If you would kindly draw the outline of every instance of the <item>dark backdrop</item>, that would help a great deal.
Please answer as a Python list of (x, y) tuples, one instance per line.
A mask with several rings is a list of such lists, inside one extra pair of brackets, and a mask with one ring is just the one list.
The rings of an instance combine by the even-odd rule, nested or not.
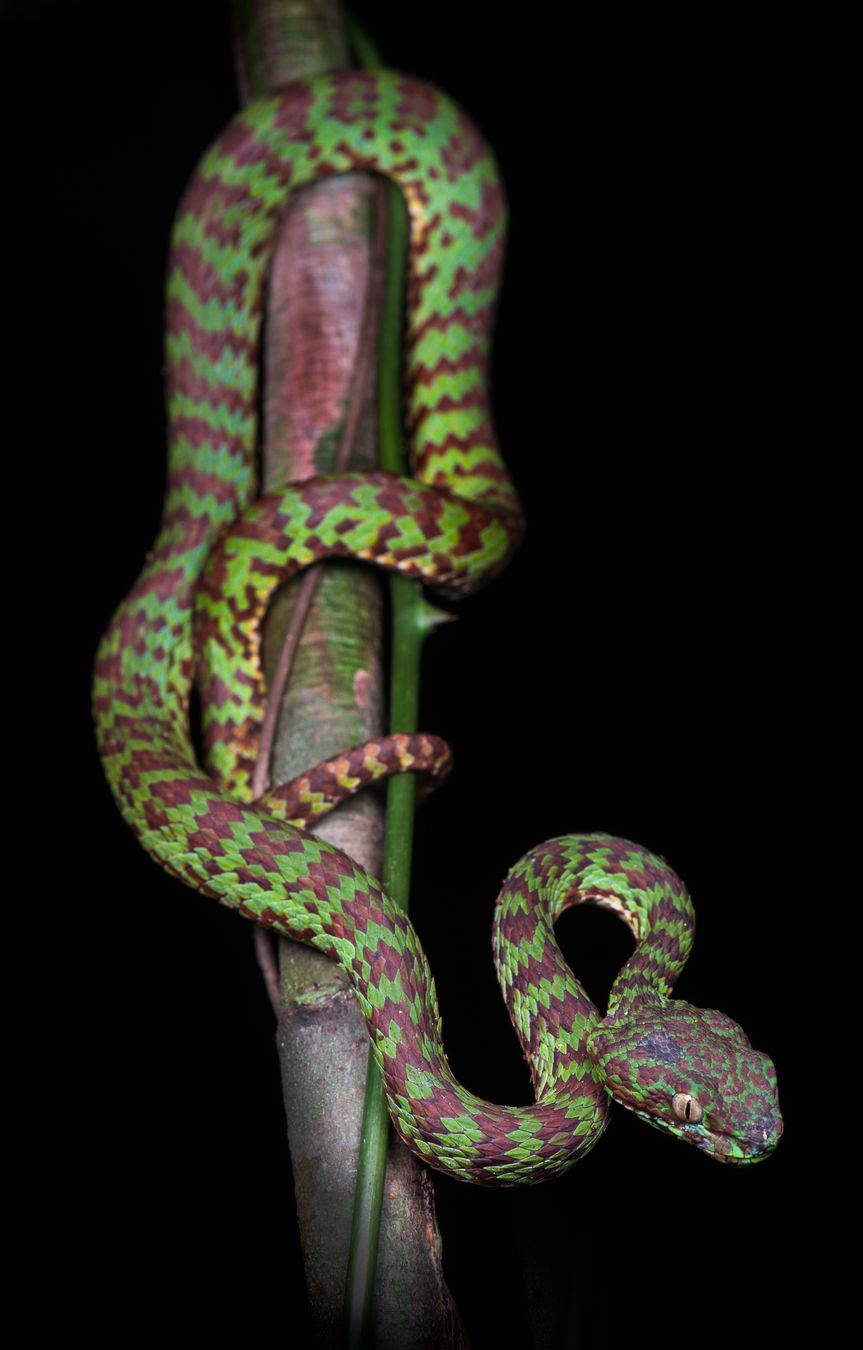
[[(852, 859), (839, 827), (847, 740), (843, 429), (835, 405), (848, 371), (833, 249), (840, 165), (830, 150), (843, 102), (833, 72), (840, 42), (818, 20), (694, 8), (673, 17), (560, 7), (519, 18), (499, 6), (442, 0), (423, 21), (414, 7), (366, 0), (355, 6), (393, 65), (437, 81), (467, 107), (497, 150), (513, 220), (493, 373), (497, 421), (530, 527), (511, 569), (428, 646), (421, 721), (455, 746), (458, 772), (418, 818), (413, 911), (437, 977), (453, 1067), (473, 1090), (499, 1100), (528, 1100), (527, 1076), (497, 992), (487, 940), (494, 894), (508, 866), (536, 841), (564, 832), (603, 827), (663, 852), (689, 883), (700, 929), (679, 993), (732, 1014), (777, 1062), (787, 1134), (765, 1167), (725, 1170), (619, 1113), (595, 1152), (565, 1179), (526, 1193), (492, 1193), (436, 1181), (448, 1277), (477, 1345), (531, 1345), (518, 1244), (551, 1271), (572, 1305), (568, 1345), (764, 1343), (833, 1298), (824, 1281), (830, 1228), (809, 1209), (830, 1185), (811, 1165), (833, 1133), (838, 1087), (814, 1070), (823, 1038), (812, 1026), (842, 947), (837, 905)], [(17, 893), (23, 931), (14, 948), (28, 1076), (19, 1114), (28, 1140), (16, 1224), (26, 1266), (59, 1292), (29, 1302), (36, 1344), (54, 1318), (110, 1344), (303, 1343), (305, 1321), (271, 1013), (256, 970), (248, 925), (158, 873), (132, 840), (103, 785), (88, 723), (89, 664), (101, 630), (135, 576), (159, 522), (164, 453), (161, 389), (161, 291), (171, 214), (198, 156), (236, 107), (227, 15), (218, 5), (173, 2), (140, 9), (67, 3), (5, 8), (11, 223), (20, 227), (6, 282), (23, 288), (23, 370), (10, 387), (29, 498), (50, 502), (49, 540), (38, 512), (41, 586), (34, 646), (39, 683), (20, 692), (34, 782), (22, 826), (38, 864)], [(560, 930), (570, 960), (600, 1005), (630, 943), (609, 914), (567, 914)]]

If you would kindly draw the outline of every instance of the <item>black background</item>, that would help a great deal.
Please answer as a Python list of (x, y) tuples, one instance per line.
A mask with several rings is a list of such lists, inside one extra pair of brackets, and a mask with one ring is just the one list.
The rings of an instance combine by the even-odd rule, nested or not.
[[(697, 8), (663, 15), (555, 7), (519, 18), (498, 6), (442, 0), (425, 21), (413, 7), (367, 0), (355, 7), (393, 65), (438, 82), (471, 112), (499, 156), (513, 220), (495, 358), (495, 414), (530, 527), (511, 569), (428, 646), (421, 722), (455, 746), (457, 773), (418, 817), (413, 912), (436, 974), (453, 1067), (473, 1090), (497, 1100), (527, 1101), (527, 1076), (497, 992), (487, 941), (494, 895), (507, 867), (538, 840), (573, 830), (607, 828), (662, 852), (689, 883), (700, 927), (679, 994), (733, 1015), (777, 1062), (787, 1132), (774, 1158), (757, 1169), (723, 1169), (619, 1113), (594, 1153), (564, 1179), (526, 1193), (497, 1193), (436, 1181), (447, 1276), (476, 1345), (531, 1345), (518, 1242), (551, 1271), (571, 1317), (567, 1345), (770, 1343), (810, 1311), (829, 1317), (829, 1164), (837, 1159), (835, 1081), (821, 1070), (823, 1007), (844, 937), (838, 906), (854, 856), (841, 829), (848, 735), (847, 472), (839, 399), (849, 373), (841, 273), (833, 254), (842, 163), (831, 147), (846, 114), (835, 69), (841, 42), (818, 18)], [(233, 915), (158, 874), (120, 821), (101, 778), (88, 720), (89, 661), (109, 615), (136, 575), (159, 520), (165, 446), (161, 394), (161, 291), (172, 211), (198, 156), (236, 108), (227, 11), (204, 3), (151, 4), (145, 12), (72, 3), (4, 9), (12, 222), (20, 240), (7, 285), (23, 287), (23, 367), (10, 392), (25, 467), (24, 500), (49, 501), (35, 528), (44, 565), (34, 641), (39, 682), (21, 696), (33, 786), (21, 830), (34, 840), (18, 901), (15, 1022), (28, 1066), (16, 1113), (25, 1139), (14, 1218), (24, 1265), (52, 1290), (28, 1301), (33, 1343), (44, 1343), (51, 1322), (114, 1344), (305, 1343), (305, 1314), (271, 1013), (254, 964), (250, 930)], [(601, 1005), (630, 944), (609, 914), (567, 914), (560, 933), (571, 962)], [(31, 612), (30, 590), (10, 587)]]

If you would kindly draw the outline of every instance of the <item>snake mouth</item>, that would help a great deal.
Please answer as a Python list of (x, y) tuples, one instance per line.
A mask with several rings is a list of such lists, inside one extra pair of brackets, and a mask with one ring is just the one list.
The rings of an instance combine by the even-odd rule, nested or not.
[(761, 1122), (746, 1135), (738, 1135), (709, 1130), (702, 1124), (678, 1125), (631, 1107), (627, 1107), (647, 1123), (664, 1133), (693, 1145), (708, 1156), (726, 1164), (741, 1166), (753, 1164), (763, 1161), (773, 1153), (783, 1132), (783, 1122), (780, 1115)]
[(783, 1132), (783, 1123), (780, 1117), (745, 1136), (703, 1131), (700, 1136), (692, 1140), (700, 1149), (720, 1162), (736, 1165), (754, 1164), (763, 1161), (773, 1153)]
[(719, 1136), (700, 1145), (703, 1151), (720, 1162), (735, 1166), (751, 1165), (765, 1160), (771, 1155), (776, 1146), (775, 1142), (767, 1146), (758, 1147), (745, 1144), (742, 1148), (740, 1140), (731, 1140), (726, 1136)]

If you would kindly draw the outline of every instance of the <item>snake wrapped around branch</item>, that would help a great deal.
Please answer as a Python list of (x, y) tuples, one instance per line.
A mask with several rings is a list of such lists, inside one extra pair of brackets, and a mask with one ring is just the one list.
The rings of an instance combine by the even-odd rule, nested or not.
[[(355, 990), (384, 1080), (390, 1114), (401, 1138), (432, 1166), (461, 1179), (491, 1185), (521, 1184), (561, 1173), (584, 1155), (604, 1131), (612, 1098), (656, 1126), (725, 1161), (743, 1163), (768, 1156), (782, 1131), (774, 1068), (729, 1018), (668, 997), (693, 941), (693, 910), (683, 884), (664, 861), (628, 841), (597, 833), (559, 837), (532, 850), (510, 871), (496, 904), (494, 950), (499, 982), (530, 1069), (536, 1098), (532, 1106), (502, 1106), (479, 1099), (454, 1078), (445, 1055), (434, 983), (415, 930), (373, 876), (307, 829), (314, 817), (377, 777), (403, 769), (441, 773), (448, 751), (434, 736), (392, 736), (358, 747), (254, 802), (250, 786), (266, 699), (260, 653), (262, 619), (273, 591), (294, 573), (326, 557), (353, 558), (399, 572), (451, 597), (483, 585), (506, 561), (520, 536), (520, 506), (496, 444), (487, 388), (490, 334), (504, 242), (504, 199), (493, 156), (465, 114), (435, 88), (392, 72), (348, 72), (297, 83), (245, 109), (216, 141), (192, 179), (175, 221), (167, 289), (168, 488), (161, 530), (138, 581), (115, 615), (96, 656), (94, 706), (100, 754), (119, 807), (147, 852), (182, 881), (289, 938), (310, 944), (339, 963)], [(318, 178), (360, 169), (390, 177), (405, 197), (410, 223), (404, 384), (413, 476), (346, 473), (315, 478), (256, 499), (258, 363), (266, 273), (281, 217), (293, 192)], [(611, 908), (632, 928), (636, 949), (615, 980), (604, 1019), (566, 964), (552, 932), (561, 911), (582, 902)], [(198, 679), (207, 767), (198, 765), (189, 728), (190, 693)]]

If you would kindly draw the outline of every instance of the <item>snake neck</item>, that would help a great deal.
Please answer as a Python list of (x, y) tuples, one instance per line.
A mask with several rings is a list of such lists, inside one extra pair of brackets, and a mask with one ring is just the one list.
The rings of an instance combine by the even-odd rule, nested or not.
[[(503, 968), (513, 968), (504, 992), (518, 1026), (520, 1008), (517, 993), (520, 980), (532, 985), (569, 979), (579, 994), (573, 1024), (579, 1038), (588, 1036), (601, 1017), (560, 956), (561, 971), (546, 971), (546, 945), (555, 922), (566, 909), (584, 903), (611, 910), (628, 925), (636, 940), (636, 949), (615, 979), (609, 998), (606, 1022), (667, 1004), (670, 991), (690, 953), (694, 934), (694, 909), (684, 885), (664, 860), (623, 839), (598, 832), (552, 840), (529, 853), (509, 875), (496, 914), (495, 943)], [(547, 1053), (556, 1065), (562, 1056), (558, 1013), (542, 1017), (554, 1049)], [(525, 1054), (533, 1066), (541, 1043), (534, 1021), (529, 1020), (530, 1038), (521, 1037)], [(533, 954), (529, 963), (515, 951), (519, 944)], [(563, 1040), (572, 1042), (571, 1030)]]
[[(631, 963), (627, 963), (613, 984), (609, 995), (607, 1013), (603, 1023), (612, 1024), (635, 1014), (666, 1007), (669, 1002), (668, 987), (652, 981), (650, 973), (638, 968), (630, 969)], [(633, 986), (628, 983), (630, 977), (634, 982)]]
[[(638, 1013), (646, 1013), (666, 1006), (673, 986), (689, 956), (694, 936), (694, 911), (688, 894), (677, 876), (660, 860), (653, 859), (653, 876), (647, 886), (640, 889), (636, 904), (629, 907), (624, 915), (636, 938), (636, 950), (617, 975), (610, 992), (605, 1024), (609, 1025)], [(601, 898), (598, 903), (609, 903)]]
[(501, 987), (530, 1068), (538, 1098), (585, 1071), (585, 1046), (602, 1019), (599, 1012), (565, 961), (552, 932), (563, 910), (583, 903), (613, 910), (629, 927), (636, 938), (636, 950), (616, 978), (610, 996), (606, 1021), (664, 1002), (691, 949), (695, 918), (688, 894), (673, 870), (662, 860), (630, 842), (599, 832), (551, 840), (528, 853), (509, 874), (497, 904), (493, 940)]
[(668, 1004), (670, 992), (688, 957), (694, 937), (694, 914), (688, 895), (679, 880), (669, 869), (669, 878), (656, 886), (648, 904), (637, 916), (637, 927), (631, 923), (637, 939), (635, 952), (622, 968), (612, 985), (608, 1001), (605, 1023), (610, 1024), (632, 1015), (658, 1009)]

